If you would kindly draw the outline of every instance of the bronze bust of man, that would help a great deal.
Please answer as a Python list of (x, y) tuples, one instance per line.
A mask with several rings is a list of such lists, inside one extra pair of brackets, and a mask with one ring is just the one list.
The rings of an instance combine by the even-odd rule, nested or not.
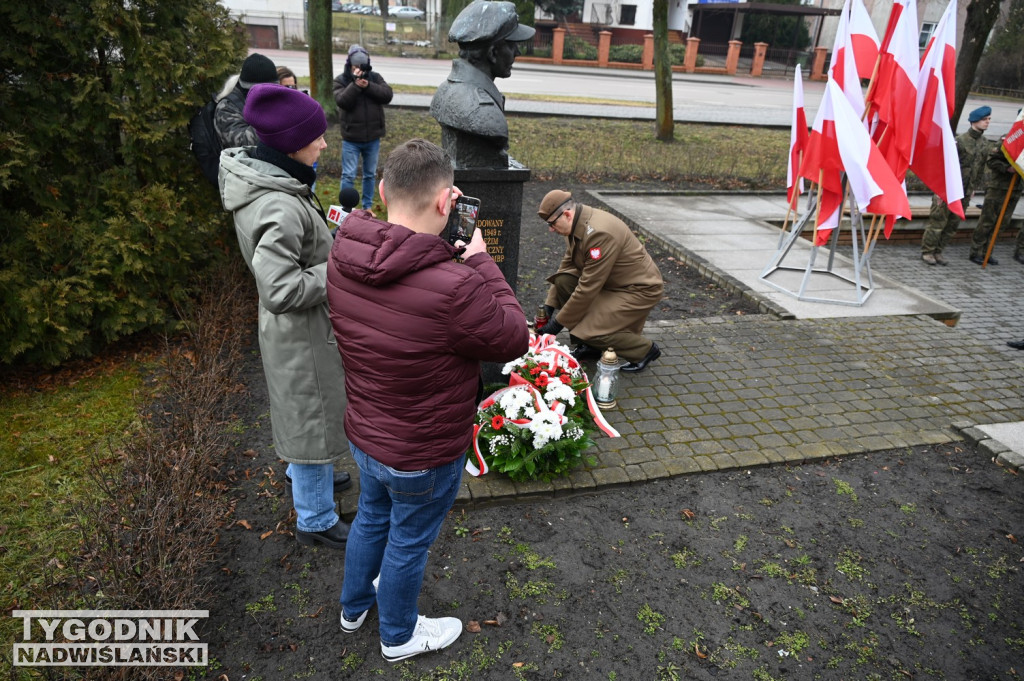
[(515, 58), (519, 53), (517, 42), (533, 39), (535, 28), (519, 24), (514, 3), (502, 0), (475, 0), (455, 18), (449, 33), (449, 41), (459, 43), (459, 58), (453, 60), (452, 69), (445, 82), (438, 87), (431, 104), (431, 114), (442, 127), (442, 145), (453, 159), (457, 168), (508, 168), (508, 127), (504, 112), (504, 98), (494, 84), (494, 78), (509, 78)]

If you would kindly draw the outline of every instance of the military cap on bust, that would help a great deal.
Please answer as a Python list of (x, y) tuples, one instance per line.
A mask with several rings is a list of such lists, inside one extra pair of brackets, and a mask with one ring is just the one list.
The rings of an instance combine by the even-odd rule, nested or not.
[(478, 43), (486, 43), (498, 40), (517, 42), (532, 39), (536, 30), (531, 26), (520, 25), (514, 3), (502, 0), (475, 0), (460, 13), (452, 24), (449, 34), (449, 42), (455, 42), (464, 45)]
[(972, 123), (979, 121), (984, 118), (991, 115), (991, 107), (987, 106), (982, 106), (970, 112), (968, 118), (969, 122)]

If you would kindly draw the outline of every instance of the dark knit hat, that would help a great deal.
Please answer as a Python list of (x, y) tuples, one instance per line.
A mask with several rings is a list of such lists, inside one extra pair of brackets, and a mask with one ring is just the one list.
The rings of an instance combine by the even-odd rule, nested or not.
[(253, 53), (247, 57), (243, 63), (239, 79), (239, 85), (244, 89), (249, 89), (254, 85), (260, 83), (274, 83), (278, 82), (277, 70), (273, 62), (267, 57), (258, 53)]
[(969, 122), (972, 123), (979, 121), (984, 118), (991, 115), (992, 111), (991, 107), (987, 106), (982, 106), (970, 112), (968, 118)]
[(327, 128), (327, 121), (321, 106), (316, 100), (302, 92), (275, 84), (255, 84), (247, 96), (243, 112), (244, 119), (252, 126), (263, 143), (285, 154), (296, 152), (322, 136)]
[(572, 196), (569, 192), (557, 189), (549, 191), (542, 200), (538, 209), (538, 215), (546, 222), (560, 214), (564, 209), (565, 204), (571, 200)]

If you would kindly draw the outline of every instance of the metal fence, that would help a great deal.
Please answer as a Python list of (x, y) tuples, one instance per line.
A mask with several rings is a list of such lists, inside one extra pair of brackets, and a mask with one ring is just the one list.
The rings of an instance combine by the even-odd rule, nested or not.
[(796, 66), (800, 65), (803, 79), (808, 78), (813, 57), (813, 53), (809, 51), (784, 48), (767, 48), (762, 74), (764, 77), (785, 78), (792, 76)]

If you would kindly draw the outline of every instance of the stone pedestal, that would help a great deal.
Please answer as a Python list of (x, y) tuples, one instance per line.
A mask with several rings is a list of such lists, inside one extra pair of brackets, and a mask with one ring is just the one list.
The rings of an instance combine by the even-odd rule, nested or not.
[(517, 288), (519, 243), (522, 207), (523, 185), (530, 177), (530, 170), (513, 161), (509, 162), (516, 165), (507, 169), (470, 168), (455, 170), (455, 183), (464, 195), (479, 198), (481, 202), (476, 224), (481, 230), (490, 254), (514, 292)]
[[(530, 170), (510, 159), (510, 167), (506, 169), (472, 168), (455, 170), (455, 185), (467, 196), (479, 198), (481, 202), (476, 224), (480, 228), (490, 254), (513, 290), (517, 290), (519, 249), (522, 208), (523, 184), (530, 179)], [(500, 373), (501, 365), (484, 362), (483, 367), (484, 384), (507, 381)]]

